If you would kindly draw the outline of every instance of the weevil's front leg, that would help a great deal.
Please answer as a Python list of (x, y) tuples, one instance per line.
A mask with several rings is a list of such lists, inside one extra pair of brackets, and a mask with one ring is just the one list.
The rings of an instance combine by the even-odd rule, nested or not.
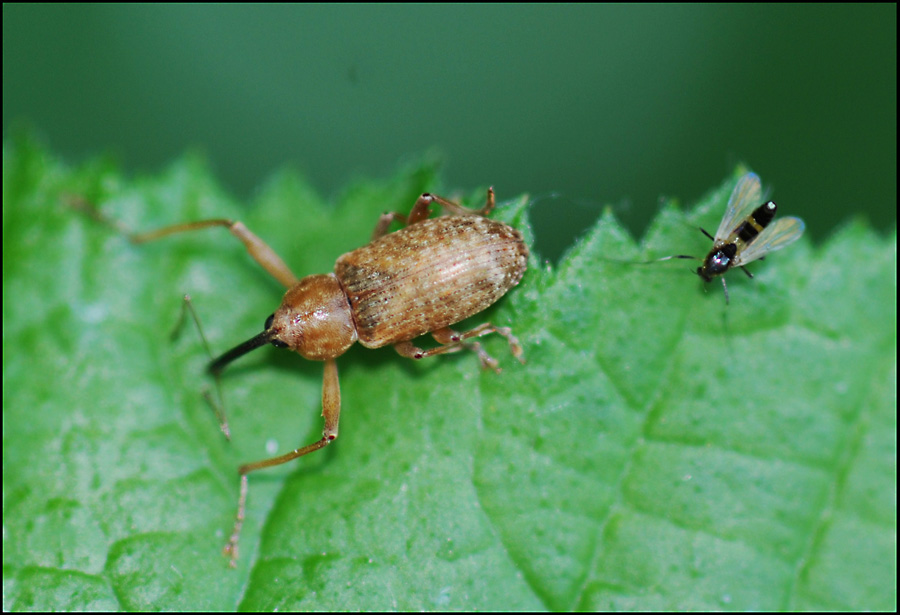
[(431, 212), (430, 205), (435, 202), (452, 213), (459, 215), (474, 215), (487, 216), (493, 209), (495, 205), (495, 198), (492, 186), (488, 191), (487, 201), (484, 207), (478, 210), (473, 210), (462, 206), (442, 197), (428, 193), (423, 193), (417, 200), (408, 216), (393, 212), (387, 212), (381, 215), (372, 234), (373, 241), (385, 235), (392, 222), (398, 220), (408, 226), (419, 222), (428, 218)]
[(251, 257), (287, 288), (294, 286), (299, 280), (277, 254), (264, 242), (247, 228), (242, 222), (225, 219), (215, 219), (172, 225), (148, 232), (134, 233), (122, 223), (102, 213), (92, 204), (79, 197), (67, 197), (69, 206), (112, 228), (127, 237), (133, 243), (144, 243), (182, 232), (188, 232), (216, 226), (226, 227), (236, 237), (241, 240)]
[(395, 350), (404, 357), (419, 359), (441, 354), (457, 352), (464, 349), (470, 350), (476, 353), (483, 367), (492, 369), (500, 373), (499, 363), (484, 350), (479, 342), (466, 342), (465, 340), (475, 337), (479, 337), (493, 333), (498, 333), (506, 339), (510, 346), (511, 353), (515, 358), (524, 363), (522, 346), (509, 327), (496, 327), (490, 323), (485, 323), (467, 332), (461, 333), (448, 327), (434, 331), (430, 334), (441, 346), (426, 350), (420, 348), (408, 341), (394, 344)]
[(283, 285), (287, 288), (294, 286), (299, 280), (274, 250), (248, 229), (242, 222), (225, 219), (212, 219), (208, 220), (172, 225), (164, 227), (151, 232), (130, 234), (129, 239), (134, 243), (144, 243), (174, 234), (218, 226), (225, 227), (243, 243), (250, 256)]
[(248, 487), (248, 480), (247, 475), (251, 472), (268, 467), (277, 466), (325, 447), (338, 437), (339, 423), (341, 402), (338, 372), (335, 359), (325, 360), (323, 382), (322, 401), (324, 422), (323, 437), (318, 441), (280, 456), (267, 459), (243, 465), (239, 468), (241, 479), (241, 487), (237, 513), (234, 528), (229, 540), (222, 552), (230, 557), (230, 566), (235, 568), (238, 555), (238, 543), (245, 516), (245, 510)]

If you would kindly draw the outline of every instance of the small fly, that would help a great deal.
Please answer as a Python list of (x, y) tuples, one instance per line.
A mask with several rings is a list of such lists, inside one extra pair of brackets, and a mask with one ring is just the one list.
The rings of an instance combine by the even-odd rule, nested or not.
[[(744, 267), (749, 263), (763, 258), (769, 253), (783, 248), (800, 238), (805, 228), (804, 222), (796, 217), (782, 218), (772, 223), (777, 210), (776, 202), (769, 201), (757, 206), (762, 197), (760, 177), (753, 173), (746, 173), (738, 182), (729, 200), (726, 212), (714, 237), (701, 228), (701, 232), (714, 241), (712, 248), (696, 272), (705, 282), (711, 282), (715, 276), (721, 276), (734, 267), (740, 267), (749, 278), (754, 276)], [(700, 260), (697, 256), (675, 255), (658, 260), (676, 258)], [(725, 278), (721, 277), (727, 304), (729, 299)]]

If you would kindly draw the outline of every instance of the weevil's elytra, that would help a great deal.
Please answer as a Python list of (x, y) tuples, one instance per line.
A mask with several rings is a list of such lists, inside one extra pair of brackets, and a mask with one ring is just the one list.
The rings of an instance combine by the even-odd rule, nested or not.
[(336, 264), (335, 273), (348, 299), (360, 344), (371, 349), (417, 337), (447, 327), (482, 311), (494, 303), (519, 282), (526, 268), (528, 252), (519, 232), (505, 224), (478, 216), (446, 216), (427, 220), (400, 230), (340, 257)]
[[(508, 225), (486, 218), (494, 206), (494, 192), (490, 189), (485, 207), (474, 212), (433, 194), (421, 194), (408, 217), (386, 213), (377, 224), (372, 242), (338, 258), (333, 273), (297, 278), (277, 254), (241, 223), (220, 219), (181, 224), (130, 237), (135, 242), (151, 241), (172, 234), (222, 225), (243, 242), (249, 254), (269, 273), (288, 287), (279, 308), (267, 319), (262, 332), (211, 361), (208, 370), (217, 377), (229, 363), (256, 348), (268, 344), (293, 350), (308, 359), (324, 361), (322, 404), (324, 424), (322, 439), (279, 456), (240, 466), (241, 490), (235, 528), (225, 549), (234, 566), (245, 509), (249, 472), (278, 465), (322, 448), (337, 438), (341, 405), (336, 359), (358, 341), (370, 349), (392, 344), (400, 355), (417, 359), (467, 349), (475, 351), (483, 366), (498, 370), (497, 361), (488, 355), (477, 341), (465, 341), (495, 332), (506, 338), (514, 357), (522, 361), (523, 349), (509, 328), (485, 323), (467, 332), (458, 332), (449, 327), (486, 309), (519, 283), (527, 267), (528, 250), (519, 232)], [(426, 350), (413, 345), (412, 340), (429, 332), (439, 346)], [(428, 220), (430, 204), (439, 204), (451, 214)], [(406, 227), (386, 235), (391, 220), (406, 220)]]

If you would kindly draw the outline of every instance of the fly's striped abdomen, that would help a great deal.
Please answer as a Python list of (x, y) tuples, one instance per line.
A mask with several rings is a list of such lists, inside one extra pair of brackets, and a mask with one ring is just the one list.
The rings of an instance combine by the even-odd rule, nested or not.
[(771, 200), (758, 207), (748, 216), (741, 223), (730, 235), (725, 243), (734, 243), (738, 244), (738, 248), (741, 249), (752, 242), (774, 218), (777, 208), (776, 204)]

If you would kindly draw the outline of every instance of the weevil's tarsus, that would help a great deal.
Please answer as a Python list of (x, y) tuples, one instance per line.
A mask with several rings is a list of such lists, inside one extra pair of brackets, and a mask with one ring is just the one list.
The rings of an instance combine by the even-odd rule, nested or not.
[(219, 423), (220, 428), (227, 441), (231, 440), (230, 428), (228, 424), (224, 409), (225, 405), (219, 378), (215, 377), (215, 384), (218, 400), (213, 397), (208, 388), (204, 388), (200, 393), (213, 411)]
[(242, 474), (240, 478), (240, 493), (238, 503), (238, 508), (233, 529), (228, 541), (223, 549), (223, 554), (229, 558), (229, 566), (236, 569), (239, 552), (238, 545), (240, 535), (245, 518), (245, 513), (248, 490), (248, 479), (246, 474)]

